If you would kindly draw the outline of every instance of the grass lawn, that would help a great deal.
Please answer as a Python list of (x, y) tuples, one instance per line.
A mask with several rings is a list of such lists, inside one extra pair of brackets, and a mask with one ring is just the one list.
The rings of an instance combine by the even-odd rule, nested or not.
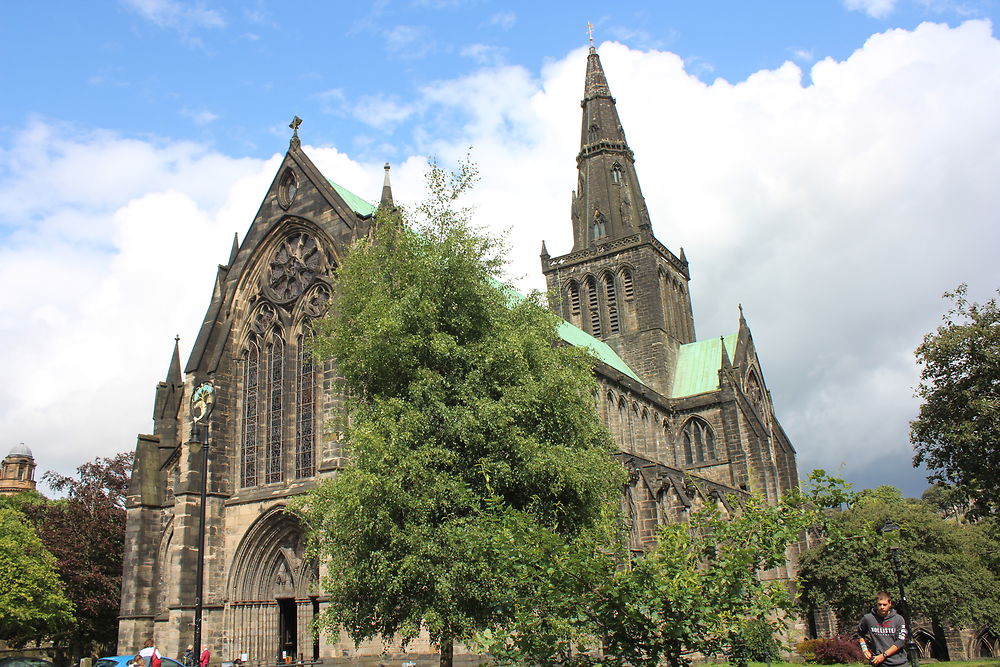
[[(942, 667), (950, 666), (959, 667), (1000, 667), (1000, 658), (993, 659), (957, 660), (939, 663), (933, 660), (925, 661), (921, 660), (921, 665), (928, 665), (933, 664)], [(807, 667), (806, 663), (798, 662), (772, 662), (770, 667)], [(732, 667), (727, 663), (704, 663), (704, 667)], [(767, 663), (762, 663), (750, 662), (747, 667), (767, 667)], [(862, 665), (865, 663), (854, 663), (854, 665)], [(822, 667), (809, 665), (808, 667)]]

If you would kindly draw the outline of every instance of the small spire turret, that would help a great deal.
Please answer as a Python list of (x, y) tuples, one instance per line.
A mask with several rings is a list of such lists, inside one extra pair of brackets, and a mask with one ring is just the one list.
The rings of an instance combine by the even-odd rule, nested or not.
[(175, 343), (166, 379), (166, 384), (179, 385), (182, 383), (181, 367), (179, 352), (179, 335), (175, 335)]
[(387, 161), (384, 165), (384, 180), (380, 202), (380, 205), (385, 206), (393, 206), (393, 201), (389, 173), (391, 168), (389, 163)]

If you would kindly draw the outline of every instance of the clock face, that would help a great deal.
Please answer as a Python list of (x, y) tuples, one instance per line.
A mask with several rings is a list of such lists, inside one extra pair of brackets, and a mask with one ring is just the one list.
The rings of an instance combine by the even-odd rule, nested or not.
[(214, 394), (214, 386), (209, 382), (205, 382), (195, 389), (194, 393), (191, 400), (191, 413), (193, 421), (199, 422), (205, 419), (212, 411), (215, 399)]

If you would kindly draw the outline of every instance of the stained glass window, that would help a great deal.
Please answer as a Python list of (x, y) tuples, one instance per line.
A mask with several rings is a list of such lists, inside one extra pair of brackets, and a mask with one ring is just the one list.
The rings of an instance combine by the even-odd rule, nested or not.
[(244, 381), (243, 442), (241, 456), (241, 485), (245, 487), (257, 485), (258, 429), (258, 378), (260, 362), (260, 351), (256, 342), (251, 342), (247, 351), (244, 356)]
[(268, 442), (265, 483), (281, 482), (282, 476), (283, 431), (282, 426), (283, 402), (282, 391), (283, 369), (283, 343), (281, 339), (276, 337), (267, 347), (267, 359), (268, 375), (267, 392)]
[(312, 477), (315, 473), (315, 440), (314, 429), (316, 372), (314, 359), (310, 349), (308, 336), (302, 335), (298, 341), (298, 375), (295, 472), (296, 478)]

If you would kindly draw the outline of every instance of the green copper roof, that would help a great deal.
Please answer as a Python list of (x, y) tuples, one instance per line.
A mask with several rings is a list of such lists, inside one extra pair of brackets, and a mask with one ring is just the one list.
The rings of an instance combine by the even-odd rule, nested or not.
[(565, 342), (578, 347), (587, 347), (600, 361), (645, 385), (617, 353), (607, 344), (566, 321), (562, 321), (557, 328), (557, 332)]
[[(587, 347), (598, 360), (619, 371), (637, 381), (644, 384), (632, 370), (610, 346), (563, 319), (557, 327), (557, 333), (564, 342), (577, 347)], [(521, 301), (528, 298), (510, 286), (491, 278), (492, 283), (505, 292), (511, 304)]]
[(362, 216), (368, 216), (374, 214), (376, 207), (361, 198), (328, 178), (328, 181), (338, 194), (353, 211)]
[(722, 339), (718, 338), (694, 342), (680, 346), (671, 397), (675, 398), (713, 391), (719, 388), (719, 371), (721, 367), (723, 339), (730, 361), (734, 355), (738, 334), (730, 334)]

